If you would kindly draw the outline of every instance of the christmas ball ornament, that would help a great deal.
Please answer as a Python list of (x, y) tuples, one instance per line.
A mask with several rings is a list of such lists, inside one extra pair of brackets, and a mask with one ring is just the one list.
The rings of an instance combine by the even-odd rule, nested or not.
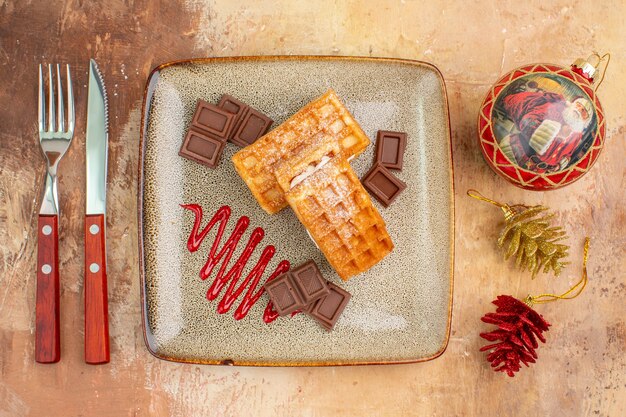
[(596, 93), (603, 77), (594, 85), (600, 63), (609, 56), (600, 57), (597, 53), (584, 60), (579, 59), (569, 68), (551, 64), (537, 64), (520, 67), (506, 74), (493, 85), (483, 102), (479, 114), (478, 126), (480, 147), (486, 161), (496, 173), (515, 185), (528, 190), (549, 190), (559, 188), (576, 181), (591, 168), (603, 147), (605, 136), (605, 117)]

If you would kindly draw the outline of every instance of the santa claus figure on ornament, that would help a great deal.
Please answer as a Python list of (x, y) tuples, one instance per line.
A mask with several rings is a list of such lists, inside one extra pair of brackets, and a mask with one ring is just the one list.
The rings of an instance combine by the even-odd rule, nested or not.
[(587, 98), (577, 97), (570, 101), (559, 93), (537, 90), (529, 86), (526, 90), (510, 94), (502, 100), (503, 109), (508, 117), (514, 124), (518, 132), (507, 134), (500, 142), (500, 147), (504, 154), (513, 162), (526, 169), (541, 173), (548, 172), (557, 172), (563, 170), (570, 164), (572, 156), (582, 142), (585, 130), (591, 123), (593, 115), (593, 107)]

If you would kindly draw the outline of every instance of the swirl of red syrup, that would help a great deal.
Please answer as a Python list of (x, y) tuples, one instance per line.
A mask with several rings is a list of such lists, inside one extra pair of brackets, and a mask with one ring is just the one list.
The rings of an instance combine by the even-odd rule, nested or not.
[[(244, 268), (253, 252), (264, 236), (264, 230), (259, 227), (254, 229), (241, 255), (227, 273), (226, 270), (236, 247), (251, 222), (246, 215), (239, 218), (231, 235), (222, 248), (218, 250), (226, 226), (231, 214), (231, 209), (228, 205), (220, 207), (205, 227), (199, 232), (200, 225), (202, 221), (203, 213), (202, 207), (196, 204), (181, 204), (182, 208), (192, 211), (195, 217), (193, 227), (187, 242), (187, 247), (190, 252), (197, 251), (208, 233), (219, 223), (217, 233), (208, 255), (207, 261), (200, 271), (200, 278), (205, 281), (211, 274), (220, 261), (223, 261), (215, 279), (207, 292), (206, 298), (211, 301), (218, 297), (225, 285), (231, 281), (223, 297), (217, 307), (217, 313), (223, 314), (229, 311), (233, 304), (249, 284), (248, 290), (234, 313), (235, 320), (239, 320), (245, 317), (251, 308), (265, 292), (263, 285), (256, 293), (254, 292), (269, 262), (275, 254), (275, 248), (272, 244), (265, 247), (257, 263), (238, 287), (236, 287)], [(290, 269), (290, 263), (283, 259), (265, 282), (268, 282)], [(278, 316), (270, 300), (262, 316), (265, 323), (272, 323)]]

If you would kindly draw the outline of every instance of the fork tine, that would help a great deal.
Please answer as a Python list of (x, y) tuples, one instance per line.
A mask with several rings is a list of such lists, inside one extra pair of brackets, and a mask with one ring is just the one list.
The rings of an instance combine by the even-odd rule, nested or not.
[(38, 101), (38, 126), (39, 132), (43, 132), (45, 129), (45, 87), (43, 79), (43, 73), (41, 64), (39, 64), (39, 78)]
[(48, 104), (49, 102), (48, 117), (49, 124), (48, 127), (48, 131), (53, 132), (55, 131), (55, 121), (56, 115), (54, 99), (55, 98), (54, 85), (54, 80), (52, 70), (52, 65), (48, 63), (48, 72), (49, 80), (48, 78), (49, 91)]
[(59, 64), (56, 64), (57, 89), (58, 93), (57, 98), (58, 116), (57, 123), (59, 132), (64, 132), (65, 128), (64, 113), (64, 105), (63, 94), (62, 83)]
[(68, 132), (73, 133), (75, 125), (75, 115), (74, 102), (72, 81), (70, 72), (70, 68), (69, 64), (66, 65), (67, 77), (67, 88), (68, 92), (67, 96), (68, 108)]

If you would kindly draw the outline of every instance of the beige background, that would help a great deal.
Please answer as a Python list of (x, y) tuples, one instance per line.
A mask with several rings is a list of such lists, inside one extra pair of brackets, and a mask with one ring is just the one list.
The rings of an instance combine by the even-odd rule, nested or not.
[[(626, 156), (624, 107), (626, 68), (625, 4), (620, 1), (348, 1), (176, 1), (119, 0), (100, 5), (78, 0), (45, 2), (0, 0), (0, 325), (0, 416), (241, 415), (277, 416), (368, 415), (475, 415), (618, 416), (626, 414), (626, 296), (625, 181), (624, 160)], [(144, 84), (151, 67), (168, 60), (207, 56), (293, 53), (388, 56), (426, 60), (438, 66), (446, 79), (449, 95), (455, 166), (456, 206), (456, 257), (453, 320), (449, 346), (443, 356), (429, 363), (396, 366), (283, 369), (198, 366), (169, 363), (152, 358), (144, 347), (140, 318), (136, 220), (136, 187), (140, 110)], [(490, 84), (506, 71), (523, 64), (542, 61), (566, 65), (594, 50), (611, 52), (614, 56), (599, 94), (607, 114), (607, 146), (591, 172), (578, 182), (561, 190), (538, 194), (517, 189), (495, 175), (484, 163), (476, 142), (477, 110)], [(74, 65), (78, 122), (76, 139), (61, 165), (60, 194), (62, 211), (60, 244), (62, 321), (62, 361), (56, 365), (43, 366), (34, 364), (35, 224), (45, 168), (36, 141), (36, 63), (67, 62)], [(97, 58), (107, 80), (111, 110), (110, 172), (108, 227), (112, 363), (104, 366), (86, 366), (82, 358), (83, 297), (82, 290), (84, 179), (84, 127), (88, 57)], [(578, 279), (584, 235), (591, 236), (589, 287), (579, 299), (536, 307), (554, 325), (547, 334), (548, 343), (539, 347), (539, 362), (512, 379), (491, 372), (478, 348), (483, 344), (477, 334), (489, 327), (478, 321), (496, 295), (504, 293), (522, 297), (529, 293), (565, 290)], [(550, 205), (570, 235), (572, 265), (558, 280), (543, 275), (533, 281), (501, 261), (494, 244), (502, 216), (497, 209), (464, 196), (470, 186), (502, 201)]]

